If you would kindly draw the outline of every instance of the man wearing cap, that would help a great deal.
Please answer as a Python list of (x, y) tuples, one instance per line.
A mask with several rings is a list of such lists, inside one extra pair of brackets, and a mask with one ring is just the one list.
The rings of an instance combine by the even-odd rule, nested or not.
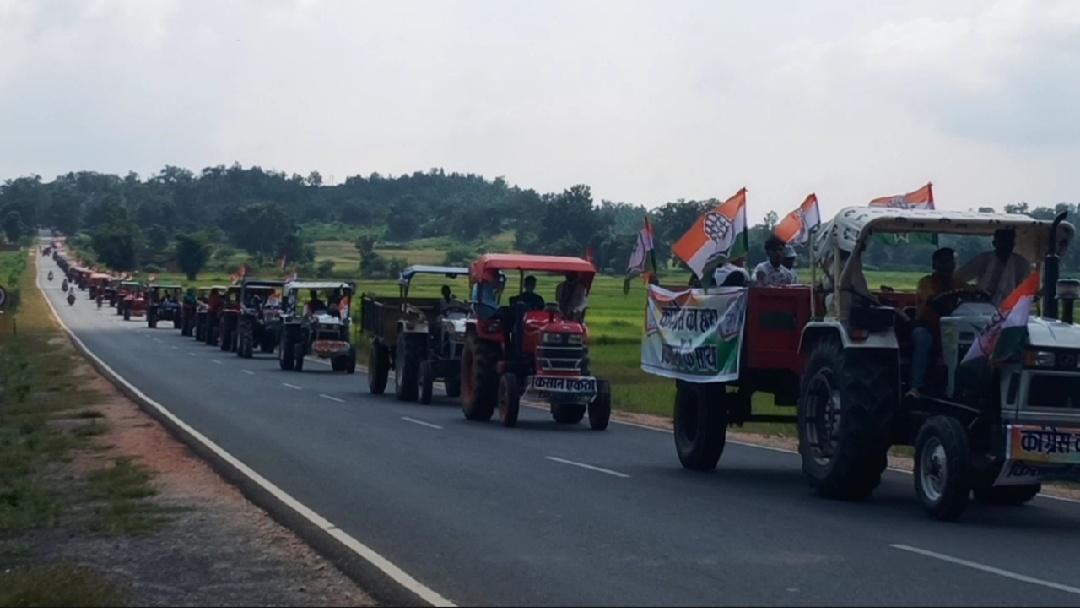
[(795, 277), (795, 283), (797, 283), (797, 275), (793, 268), (797, 255), (796, 250), (790, 244), (785, 246), (784, 257), (782, 261), (782, 265), (789, 269)]

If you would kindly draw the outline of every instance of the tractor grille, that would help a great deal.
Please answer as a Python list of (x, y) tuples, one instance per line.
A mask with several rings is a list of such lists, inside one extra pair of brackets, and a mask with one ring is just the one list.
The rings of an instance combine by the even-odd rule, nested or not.
[(1033, 407), (1065, 408), (1073, 410), (1080, 410), (1080, 375), (1073, 374), (1066, 375), (1033, 374), (1030, 381), (1027, 399), (1028, 406)]
[(537, 366), (540, 371), (561, 372), (580, 371), (585, 352), (584, 346), (542, 346), (537, 349)]

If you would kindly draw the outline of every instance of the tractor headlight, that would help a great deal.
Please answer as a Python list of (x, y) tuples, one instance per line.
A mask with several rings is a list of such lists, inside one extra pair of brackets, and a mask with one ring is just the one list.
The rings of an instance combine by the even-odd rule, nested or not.
[(1054, 367), (1056, 364), (1056, 357), (1054, 352), (1033, 350), (1027, 350), (1024, 356), (1024, 365), (1030, 367)]
[(1056, 293), (1059, 300), (1070, 302), (1080, 300), (1080, 280), (1072, 279), (1059, 279), (1056, 284)]
[(563, 340), (562, 339), (562, 334), (552, 333), (545, 333), (542, 335), (543, 343), (546, 344), (561, 344)]
[(568, 337), (569, 344), (574, 345), (579, 345), (583, 344), (583, 334), (570, 334)]

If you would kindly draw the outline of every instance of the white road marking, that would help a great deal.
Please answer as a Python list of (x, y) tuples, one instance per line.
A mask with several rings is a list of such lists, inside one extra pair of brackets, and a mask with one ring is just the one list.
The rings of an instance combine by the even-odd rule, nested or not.
[(162, 340), (158, 338), (154, 338), (155, 341), (159, 343), (163, 343)]
[(217, 359), (212, 359), (212, 363), (213, 362), (216, 364), (222, 364), (222, 361), (221, 361)]
[(906, 545), (892, 544), (891, 547), (901, 550), (964, 566), (1014, 580), (1070, 593), (1080, 595), (1080, 588), (1039, 579), (994, 567), (962, 559), (939, 553)]
[(248, 370), (240, 370), (244, 373), (250, 375), (255, 375), (255, 372)]
[(555, 457), (548, 456), (546, 458), (553, 461), (594, 471), (622, 478), (629, 478), (630, 475), (586, 464)]
[(197, 356), (197, 353), (188, 351), (189, 356)]
[(294, 385), (287, 383), (283, 383), (282, 382), (283, 386), (297, 390), (302, 390), (302, 387)]
[(401, 419), (408, 422), (427, 427), (440, 430), (444, 428), (439, 425), (415, 419), (408, 417), (402, 416)]
[[(115, 381), (124, 385), (143, 401), (151, 406), (196, 440), (205, 446), (301, 516), (330, 535), (399, 584), (433, 606), (451, 608), (456, 608), (454, 604), (433, 590), (419, 582), (387, 559), (342, 530), (282, 490), (215, 443), (184, 422), (162, 405), (150, 398), (109, 366), (86, 346), (62, 320), (47, 296), (46, 301), (59, 325), (80, 348), (89, 357)], [(42, 292), (40, 269), (38, 268), (37, 286)], [(40, 257), (35, 256), (36, 266), (40, 266)]]
[(322, 398), (330, 400), (341, 403), (345, 402), (344, 401), (344, 400), (336, 397), (324, 394), (323, 394), (318, 395)]
[(174, 350), (179, 350), (179, 347), (177, 346), (172, 346), (171, 349)]

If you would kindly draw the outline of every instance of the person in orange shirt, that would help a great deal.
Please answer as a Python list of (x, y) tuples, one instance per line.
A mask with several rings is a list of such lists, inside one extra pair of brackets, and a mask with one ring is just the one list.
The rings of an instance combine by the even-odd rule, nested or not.
[(968, 284), (954, 277), (955, 265), (955, 254), (953, 249), (944, 247), (935, 251), (932, 256), (932, 265), (934, 272), (921, 278), (917, 285), (917, 313), (911, 338), (913, 343), (911, 378), (908, 396), (917, 398), (921, 395), (934, 346), (940, 335), (940, 318), (951, 311), (946, 310), (943, 302), (935, 300), (941, 295), (959, 289), (970, 287)]

